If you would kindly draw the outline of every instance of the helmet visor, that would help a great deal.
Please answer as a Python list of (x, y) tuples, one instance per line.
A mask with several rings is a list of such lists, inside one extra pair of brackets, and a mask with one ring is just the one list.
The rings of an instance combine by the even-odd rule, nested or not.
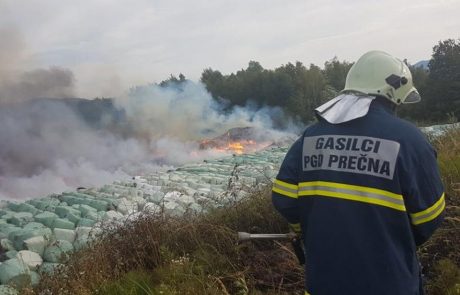
[(406, 98), (403, 103), (405, 104), (412, 103), (416, 103), (421, 101), (421, 97), (417, 90), (412, 90), (406, 97)]

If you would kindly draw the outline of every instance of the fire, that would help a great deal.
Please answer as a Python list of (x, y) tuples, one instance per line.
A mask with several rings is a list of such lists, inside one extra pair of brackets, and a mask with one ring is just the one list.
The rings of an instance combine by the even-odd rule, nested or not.
[(235, 128), (231, 129), (222, 135), (211, 139), (205, 139), (200, 141), (200, 149), (214, 150), (218, 152), (227, 153), (239, 154), (251, 153), (259, 150), (273, 143), (274, 142), (257, 142), (254, 140), (256, 133), (253, 128), (247, 127), (242, 128)]
[(209, 146), (208, 142), (202, 142), (202, 144), (208, 144), (209, 148), (213, 149), (220, 152), (224, 152), (228, 153), (229, 152), (240, 155), (241, 154), (252, 152), (256, 151), (265, 146), (267, 145), (263, 144), (260, 144), (255, 141), (251, 140), (241, 140), (239, 141), (232, 141), (219, 144), (220, 145), (214, 144), (210, 146)]

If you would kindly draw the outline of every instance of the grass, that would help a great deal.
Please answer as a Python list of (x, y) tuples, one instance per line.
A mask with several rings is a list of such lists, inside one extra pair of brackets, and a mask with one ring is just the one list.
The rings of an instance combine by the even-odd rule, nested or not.
[[(71, 255), (67, 263), (52, 275), (43, 275), (38, 287), (22, 289), (23, 294), (179, 294), (301, 294), (303, 289), (303, 272), (289, 246), (283, 243), (262, 241), (237, 244), (237, 231), (281, 233), (288, 231), (287, 224), (272, 208), (269, 188), (223, 208), (211, 210), (208, 214), (187, 214), (181, 217), (145, 215), (121, 225), (108, 224), (101, 232), (99, 237), (90, 246)], [(419, 249), (419, 256), (422, 264), (427, 294), (432, 295), (444, 294), (451, 295), (460, 293), (460, 129), (450, 131), (433, 142), (438, 151), (439, 164), (446, 190), (447, 207), (445, 221), (430, 240)]]
[(458, 275), (460, 271), (460, 163), (460, 128), (447, 130), (443, 136), (432, 140), (438, 154), (438, 163), (445, 188), (446, 198), (446, 216), (442, 225), (435, 233), (428, 242), (421, 246), (418, 252), (423, 267), (423, 271), (427, 280), (426, 285), (427, 293), (435, 295), (442, 294), (460, 294), (460, 276)]

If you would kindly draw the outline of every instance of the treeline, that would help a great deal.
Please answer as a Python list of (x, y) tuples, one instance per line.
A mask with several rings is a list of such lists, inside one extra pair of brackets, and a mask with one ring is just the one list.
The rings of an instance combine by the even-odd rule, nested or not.
[[(246, 69), (242, 69), (234, 73), (224, 75), (219, 71), (208, 68), (203, 71), (200, 79), (215, 99), (226, 102), (228, 107), (250, 105), (258, 107), (267, 106), (279, 106), (290, 116), (306, 123), (314, 119), (313, 109), (328, 100), (336, 96), (344, 88), (347, 72), (354, 63), (346, 61), (341, 61), (335, 56), (332, 60), (325, 62), (323, 69), (313, 64), (306, 66), (300, 62), (286, 64), (274, 69), (265, 69), (258, 61), (250, 61)], [(460, 117), (460, 40), (449, 39), (441, 42), (434, 46), (432, 56), (427, 66), (409, 66), (413, 75), (414, 83), (422, 97), (422, 102), (412, 105), (404, 105), (397, 109), (401, 117), (423, 124), (428, 124), (458, 121)], [(179, 78), (172, 76), (167, 80), (161, 82), (159, 86), (177, 85), (187, 80), (184, 75), (180, 73)]]
[(217, 99), (221, 98), (227, 100), (230, 106), (238, 105), (243, 106), (249, 102), (261, 106), (278, 106), (284, 109), (287, 114), (306, 122), (313, 120), (312, 110), (323, 102), (334, 97), (344, 87), (346, 74), (353, 64), (335, 58), (330, 61), (326, 62), (323, 69), (313, 64), (307, 67), (298, 61), (294, 64), (290, 63), (281, 66), (273, 70), (263, 68), (259, 62), (250, 61), (247, 68), (225, 76), (221, 72), (208, 68), (203, 71), (201, 79), (210, 93)]

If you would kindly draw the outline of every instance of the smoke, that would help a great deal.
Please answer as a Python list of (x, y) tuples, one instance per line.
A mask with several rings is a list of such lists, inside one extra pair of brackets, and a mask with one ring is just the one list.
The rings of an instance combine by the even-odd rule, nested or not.
[[(216, 136), (234, 127), (256, 127), (261, 131), (258, 137), (275, 140), (287, 134), (272, 129), (273, 123), (272, 117), (281, 115), (280, 109), (267, 108), (257, 109), (239, 107), (223, 112), (223, 106), (215, 101), (201, 83), (185, 82), (178, 86), (162, 87), (155, 85), (133, 88), (129, 94), (115, 102), (117, 116), (101, 116), (100, 124), (92, 124), (88, 118), (88, 109), (82, 111), (72, 106), (79, 106), (85, 100), (67, 99), (35, 99), (0, 105), (0, 188), (0, 197), (8, 199), (26, 199), (77, 188), (81, 186), (86, 187), (99, 186), (135, 175), (141, 175), (189, 162), (222, 156), (222, 152), (199, 149), (199, 140)], [(48, 71), (39, 71), (37, 80), (48, 81)]]
[(54, 98), (74, 97), (74, 77), (72, 72), (67, 69), (56, 67), (52, 67), (48, 69), (38, 69), (30, 71), (25, 71), (28, 61), (27, 49), (19, 31), (12, 28), (0, 28), (0, 103), (23, 101), (41, 97)]

